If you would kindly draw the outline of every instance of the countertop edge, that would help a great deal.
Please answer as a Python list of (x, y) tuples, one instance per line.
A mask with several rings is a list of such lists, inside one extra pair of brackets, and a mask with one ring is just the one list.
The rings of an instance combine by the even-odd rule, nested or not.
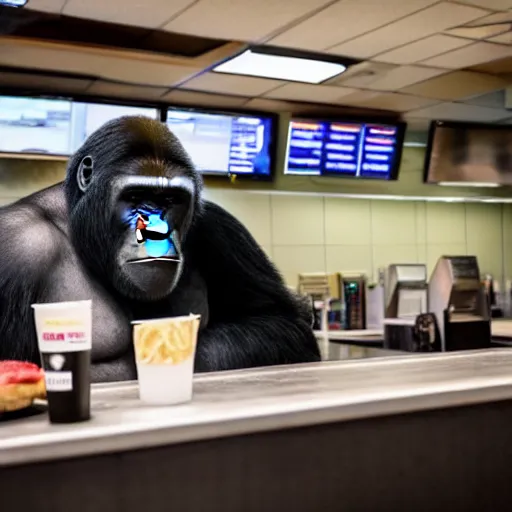
[(512, 399), (512, 380), (505, 382), (463, 389), (453, 389), (442, 392), (429, 391), (429, 392), (349, 404), (328, 405), (314, 409), (305, 409), (278, 414), (271, 414), (227, 420), (218, 420), (201, 424), (163, 427), (156, 429), (127, 432), (98, 438), (94, 436), (80, 440), (72, 440), (50, 443), (33, 443), (24, 447), (0, 448), (0, 467), (14, 466), (106, 454), (185, 443), (286, 429), (306, 427), (314, 425), (352, 421), (398, 414), (408, 414), (422, 411), (467, 406)]

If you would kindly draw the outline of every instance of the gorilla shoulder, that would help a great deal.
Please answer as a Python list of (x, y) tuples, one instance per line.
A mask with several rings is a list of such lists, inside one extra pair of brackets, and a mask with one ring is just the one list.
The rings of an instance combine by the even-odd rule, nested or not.
[(66, 238), (52, 220), (51, 210), (42, 208), (32, 196), (0, 209), (0, 224), (2, 228), (3, 243), (0, 252), (0, 332), (2, 333), (0, 341), (0, 359), (20, 359), (39, 363), (39, 359), (33, 324), (32, 304), (39, 301), (39, 295), (46, 287), (48, 278), (62, 252)]
[(51, 267), (59, 255), (64, 239), (62, 231), (52, 219), (51, 213), (38, 205), (27, 200), (23, 200), (0, 209), (0, 225), (2, 229), (2, 237), (4, 241), (0, 254), (0, 264), (2, 268), (0, 275), (0, 283), (5, 284), (6, 275), (10, 281), (17, 279), (23, 281), (23, 277), (30, 277), (32, 281), (35, 275), (43, 277), (46, 270)]

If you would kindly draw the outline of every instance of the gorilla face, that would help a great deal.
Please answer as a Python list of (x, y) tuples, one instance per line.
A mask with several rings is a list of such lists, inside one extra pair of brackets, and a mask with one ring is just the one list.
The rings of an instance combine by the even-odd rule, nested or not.
[(75, 248), (86, 265), (106, 280), (122, 295), (138, 300), (158, 300), (170, 294), (178, 282), (184, 263), (183, 243), (200, 203), (201, 182), (182, 146), (163, 124), (148, 119), (126, 117), (108, 123), (89, 138), (70, 163), (66, 180), (66, 190), (70, 214), (71, 235)]
[(193, 194), (190, 182), (182, 177), (170, 178), (137, 177), (125, 179), (116, 203), (116, 219), (119, 224), (119, 246), (117, 250), (117, 263), (118, 279), (131, 282), (141, 291), (148, 289), (156, 296), (161, 297), (169, 294), (175, 286), (179, 278), (184, 260), (181, 241), (190, 223), (190, 217), (193, 210), (192, 198)]

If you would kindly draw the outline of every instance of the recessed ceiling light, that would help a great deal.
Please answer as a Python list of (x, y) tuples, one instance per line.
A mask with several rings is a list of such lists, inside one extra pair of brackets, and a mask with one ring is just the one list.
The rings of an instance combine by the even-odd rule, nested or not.
[(25, 6), (28, 2), (28, 0), (0, 0), (0, 6), (16, 7), (20, 8)]
[(267, 78), (316, 84), (323, 82), (343, 73), (349, 66), (356, 62), (348, 59), (339, 59), (331, 55), (315, 54), (281, 48), (259, 47), (247, 50), (231, 59), (213, 68), (214, 72)]

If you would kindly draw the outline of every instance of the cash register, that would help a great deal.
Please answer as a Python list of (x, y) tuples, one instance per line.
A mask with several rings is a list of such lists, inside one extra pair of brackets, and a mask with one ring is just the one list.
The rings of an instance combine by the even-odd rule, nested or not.
[(440, 346), (435, 317), (428, 310), (427, 281), (427, 273), (426, 266), (422, 264), (393, 264), (388, 267), (385, 283), (385, 296), (386, 302), (384, 323), (384, 348), (412, 352), (429, 352), (439, 350)]
[(298, 293), (309, 298), (314, 313), (313, 326), (314, 330), (338, 330), (342, 328), (341, 307), (341, 277), (339, 273), (312, 272), (314, 273), (301, 273), (298, 277)]
[(427, 311), (427, 274), (426, 265), (422, 264), (393, 264), (388, 267), (387, 275), (385, 279), (385, 291), (386, 299), (385, 318), (400, 318), (413, 316)]
[(341, 274), (342, 296), (343, 323), (342, 328), (345, 330), (363, 330), (367, 328), (366, 301), (366, 296), (367, 280), (365, 275), (360, 273), (350, 273), (344, 272)]
[(428, 296), (429, 310), (435, 315), (440, 333), (442, 351), (467, 350), (485, 348), (491, 348), (491, 318), (487, 294), (481, 281), (477, 258), (473, 256), (442, 256), (438, 261), (432, 274), (428, 287)]

